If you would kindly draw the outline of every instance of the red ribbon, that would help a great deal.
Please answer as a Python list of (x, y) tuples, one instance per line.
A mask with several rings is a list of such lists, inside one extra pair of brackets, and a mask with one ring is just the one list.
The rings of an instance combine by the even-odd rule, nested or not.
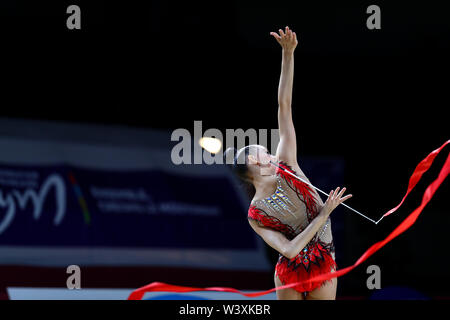
[[(424, 193), (421, 204), (396, 228), (385, 239), (374, 244), (351, 266), (332, 272), (320, 275), (304, 281), (289, 284), (263, 291), (249, 293), (245, 293), (233, 288), (221, 287), (210, 287), (206, 288), (190, 287), (172, 285), (160, 282), (155, 282), (137, 289), (130, 294), (128, 300), (141, 300), (146, 292), (162, 291), (171, 292), (217, 291), (237, 293), (249, 297), (255, 297), (264, 295), (272, 292), (278, 290), (294, 287), (301, 283), (305, 283), (329, 280), (346, 274), (355, 268), (388, 243), (411, 227), (413, 225), (424, 208), (432, 198), (434, 194), (450, 172), (450, 153), (441, 169), (437, 179), (432, 182), (427, 188)], [(412, 190), (420, 180), (422, 176), (430, 167), (436, 157), (440, 152), (450, 141), (449, 139), (439, 148), (432, 152), (418, 164), (410, 178), (407, 191), (400, 204), (393, 208), (383, 215), (383, 217), (390, 215), (398, 209)]]
[[(417, 184), (420, 180), (423, 174), (429, 169), (433, 162), (436, 157), (440, 152), (450, 141), (449, 139), (440, 147), (432, 152), (416, 166), (415, 170), (410, 178), (408, 188), (406, 194), (398, 205), (383, 215), (385, 217), (391, 214), (397, 210), (403, 203), (406, 198), (412, 190)], [(446, 165), (445, 163), (443, 168), (444, 170)]]

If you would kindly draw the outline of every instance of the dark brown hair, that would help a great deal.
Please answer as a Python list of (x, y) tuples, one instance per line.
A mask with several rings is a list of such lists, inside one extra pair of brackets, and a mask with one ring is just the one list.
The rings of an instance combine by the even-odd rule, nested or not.
[(246, 192), (250, 199), (255, 195), (255, 189), (252, 183), (252, 179), (249, 175), (248, 162), (248, 157), (250, 150), (250, 146), (247, 146), (240, 150), (233, 147), (227, 148), (223, 154), (224, 162), (239, 179), (242, 183), (242, 187)]

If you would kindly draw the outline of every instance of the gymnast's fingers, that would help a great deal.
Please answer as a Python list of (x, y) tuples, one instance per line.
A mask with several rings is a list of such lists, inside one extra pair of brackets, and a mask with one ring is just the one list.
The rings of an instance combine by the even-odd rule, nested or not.
[(336, 199), (339, 191), (340, 189), (340, 187), (337, 187), (334, 192), (333, 197), (333, 199)]
[(288, 26), (285, 27), (286, 33), (286, 35), (289, 40), (291, 40), (292, 33)]
[(350, 194), (340, 199), (340, 203), (342, 203), (346, 200), (352, 197), (352, 194)]
[(281, 37), (275, 32), (270, 32), (270, 35), (274, 36), (277, 41), (279, 42), (280, 39), (281, 41)]
[(339, 198), (337, 199), (340, 199), (345, 191), (346, 190), (345, 186), (340, 192), (337, 197)]

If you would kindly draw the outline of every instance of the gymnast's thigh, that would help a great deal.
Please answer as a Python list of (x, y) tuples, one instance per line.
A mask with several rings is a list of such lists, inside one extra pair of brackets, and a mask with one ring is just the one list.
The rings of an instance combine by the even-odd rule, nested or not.
[[(295, 290), (296, 289), (290, 288), (285, 288), (287, 289), (276, 290), (277, 300), (304, 300), (304, 294)], [(283, 285), (276, 274), (275, 272), (274, 276), (275, 286), (278, 287)]]

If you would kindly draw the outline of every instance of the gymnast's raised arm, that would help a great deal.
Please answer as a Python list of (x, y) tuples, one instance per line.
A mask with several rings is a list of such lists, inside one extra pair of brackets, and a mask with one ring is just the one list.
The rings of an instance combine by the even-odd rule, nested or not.
[(278, 102), (279, 106), (278, 111), (278, 120), (280, 139), (276, 154), (278, 159), (286, 162), (291, 165), (297, 164), (297, 149), (296, 136), (292, 118), (292, 111), (291, 106), (292, 100), (294, 64), (294, 52), (298, 42), (295, 32), (293, 32), (286, 26), (285, 32), (281, 29), (279, 29), (279, 34), (272, 32), (270, 33), (282, 47), (282, 64), (278, 92)]

